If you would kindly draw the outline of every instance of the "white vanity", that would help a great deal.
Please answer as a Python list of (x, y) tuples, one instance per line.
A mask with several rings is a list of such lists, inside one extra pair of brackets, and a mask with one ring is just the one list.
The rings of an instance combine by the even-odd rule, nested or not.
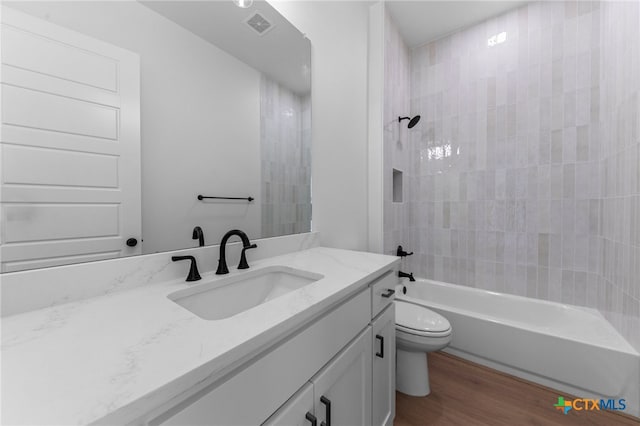
[(230, 425), (264, 424), (273, 425), (310, 425), (316, 423), (344, 425), (383, 425), (392, 423), (394, 402), (395, 346), (394, 308), (391, 297), (383, 298), (393, 286), (396, 277), (391, 269), (337, 303), (275, 343), (265, 348), (228, 377), (212, 384), (176, 405), (169, 404), (149, 414), (142, 423), (174, 425), (198, 424), (203, 425), (215, 423)]
[[(391, 425), (394, 417), (395, 385), (395, 339), (393, 289), (396, 283), (397, 257), (318, 247), (251, 262), (250, 270), (219, 277), (207, 272), (201, 281), (191, 285), (179, 279), (142, 285), (94, 297), (4, 317), (2, 343), (3, 423), (60, 424), (117, 424), (168, 425), (207, 424), (242, 425), (257, 424), (280, 425)], [(224, 318), (212, 320), (196, 308), (177, 300), (197, 296), (202, 288), (217, 289), (242, 285), (244, 275), (254, 280), (261, 272), (302, 274), (309, 282)]]

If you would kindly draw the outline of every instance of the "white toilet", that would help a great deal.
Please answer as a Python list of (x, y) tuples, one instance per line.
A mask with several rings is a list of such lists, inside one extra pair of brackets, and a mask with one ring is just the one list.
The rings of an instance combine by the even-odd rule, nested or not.
[(430, 310), (425, 307), (401, 300), (395, 300), (396, 316), (396, 345), (397, 349), (396, 388), (400, 392), (414, 396), (427, 396), (430, 392), (427, 358), (427, 353), (445, 348), (450, 343), (452, 330), (449, 321), (439, 314)]

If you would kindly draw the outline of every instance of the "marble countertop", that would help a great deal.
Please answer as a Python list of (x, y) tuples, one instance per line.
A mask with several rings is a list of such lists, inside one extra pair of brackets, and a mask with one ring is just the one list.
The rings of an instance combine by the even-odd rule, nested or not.
[(214, 379), (257, 352), (275, 339), (292, 331), (298, 326), (362, 287), (398, 261), (395, 257), (368, 253), (318, 247), (307, 250), (252, 262), (250, 271), (274, 265), (281, 265), (321, 274), (325, 277), (309, 285), (229, 318), (215, 321), (204, 320), (170, 300), (166, 295), (189, 286), (244, 273), (236, 270), (222, 277), (206, 274), (200, 282), (191, 285), (181, 280), (155, 284), (2, 318), (1, 340), (2, 424), (78, 424), (99, 423), (122, 424), (130, 422), (170, 401), (207, 378)]

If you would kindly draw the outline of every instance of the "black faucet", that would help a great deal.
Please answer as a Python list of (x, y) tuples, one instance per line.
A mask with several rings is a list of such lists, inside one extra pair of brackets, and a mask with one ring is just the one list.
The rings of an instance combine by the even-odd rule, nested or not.
[(173, 256), (171, 261), (191, 260), (190, 269), (186, 281), (189, 282), (193, 281), (197, 281), (201, 279), (201, 277), (198, 271), (196, 260), (193, 256)]
[(410, 282), (415, 282), (415, 278), (413, 277), (413, 273), (407, 273), (400, 271), (399, 270), (398, 275), (401, 278), (409, 278)]
[(405, 251), (403, 249), (401, 245), (400, 245), (397, 247), (396, 256), (400, 257), (404, 257), (408, 256), (413, 255), (413, 252), (408, 253)]
[(251, 244), (247, 234), (240, 230), (235, 229), (229, 231), (224, 235), (220, 244), (220, 255), (216, 274), (220, 275), (229, 273), (226, 261), (226, 243), (231, 236), (236, 235), (241, 238), (243, 245), (240, 262), (239, 261), (238, 269), (248, 269), (249, 267), (246, 259), (245, 250), (250, 249), (257, 248), (257, 244)]
[(201, 247), (205, 245), (204, 240), (204, 236), (202, 228), (200, 226), (196, 226), (193, 230), (192, 239), (198, 239), (199, 243), (200, 248)]

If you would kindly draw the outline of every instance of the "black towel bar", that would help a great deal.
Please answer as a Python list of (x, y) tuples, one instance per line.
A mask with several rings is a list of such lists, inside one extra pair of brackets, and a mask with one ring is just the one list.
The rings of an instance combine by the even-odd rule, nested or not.
[(251, 202), (255, 199), (251, 196), (247, 197), (225, 197), (207, 196), (199, 195), (198, 194), (197, 199), (201, 201), (204, 199), (214, 199), (235, 200), (248, 200), (246, 201)]

